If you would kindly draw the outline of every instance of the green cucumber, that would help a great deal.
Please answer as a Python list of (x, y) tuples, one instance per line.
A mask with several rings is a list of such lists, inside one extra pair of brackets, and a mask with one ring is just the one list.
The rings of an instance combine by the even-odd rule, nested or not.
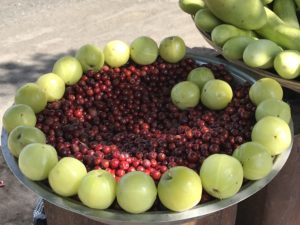
[(274, 1), (272, 0), (261, 0), (261, 2), (265, 5), (269, 4), (270, 3)]
[(272, 11), (266, 7), (265, 6), (265, 10), (267, 15), (267, 22), (264, 26), (259, 29), (255, 30), (258, 34), (265, 38), (273, 41), (279, 45), (287, 49), (295, 50), (299, 50), (300, 52), (300, 30), (296, 28), (290, 26), (286, 24)]
[(287, 24), (294, 27), (299, 28), (299, 22), (296, 13), (296, 6), (294, 1), (292, 0), (274, 0), (273, 5), (273, 10), (276, 15), (277, 15)]
[(295, 5), (296, 3), (297, 8), (300, 8), (300, 0), (295, 0)]
[(212, 30), (211, 35), (212, 42), (221, 47), (222, 47), (226, 41), (233, 37), (240, 36), (256, 37), (256, 34), (253, 32), (254, 31), (241, 29), (232, 25), (228, 24), (222, 24), (217, 26)]
[(205, 8), (197, 11), (197, 12), (195, 15), (194, 20), (196, 27), (205, 31), (206, 32), (211, 32), (216, 26), (221, 24), (223, 22), (220, 20), (209, 11), (209, 9)]

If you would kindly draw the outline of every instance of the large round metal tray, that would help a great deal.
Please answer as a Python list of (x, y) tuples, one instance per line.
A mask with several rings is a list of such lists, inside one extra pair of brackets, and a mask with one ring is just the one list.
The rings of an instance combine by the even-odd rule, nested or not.
[[(9, 152), (7, 144), (8, 133), (2, 128), (1, 143), (3, 156), (9, 168), (21, 183), (44, 199), (58, 207), (83, 215), (97, 221), (110, 224), (173, 224), (203, 217), (236, 204), (254, 194), (268, 184), (278, 173), (281, 170), (288, 158), (292, 147), (292, 143), (286, 151), (276, 157), (275, 156), (273, 168), (269, 175), (262, 179), (254, 182), (247, 182), (236, 195), (228, 199), (211, 201), (207, 203), (199, 205), (187, 211), (178, 213), (169, 211), (152, 211), (141, 214), (129, 214), (123, 211), (110, 209), (104, 210), (97, 210), (86, 207), (79, 202), (70, 198), (64, 198), (57, 195), (46, 185), (42, 182), (33, 182), (24, 177), (19, 169), (17, 161)], [(252, 83), (256, 80), (244, 72), (238, 69), (234, 66), (223, 60), (218, 58), (201, 55), (196, 55), (189, 53), (188, 56), (193, 58), (200, 64), (207, 63), (224, 64), (234, 77), (236, 82), (241, 83), (247, 82)], [(290, 126), (293, 134), (293, 127), (291, 122)]]

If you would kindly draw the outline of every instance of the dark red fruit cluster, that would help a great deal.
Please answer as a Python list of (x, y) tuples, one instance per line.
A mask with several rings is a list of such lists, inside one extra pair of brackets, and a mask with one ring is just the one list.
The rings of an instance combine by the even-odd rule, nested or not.
[(200, 104), (195, 108), (187, 110), (181, 110), (171, 103), (170, 93), (173, 86), (177, 83), (186, 79), (189, 72), (198, 66), (193, 59), (185, 59), (175, 64), (170, 64), (159, 59), (154, 63), (147, 66), (142, 66), (131, 63), (121, 68), (110, 68), (105, 66), (98, 72), (88, 71), (77, 84), (67, 87), (63, 99), (48, 104), (45, 110), (38, 114), (38, 122), (36, 126), (46, 134), (48, 143), (54, 146), (61, 157), (72, 156), (83, 161), (88, 170), (100, 168), (107, 170), (115, 176), (117, 180), (126, 173), (132, 171), (142, 171), (152, 176), (154, 180), (159, 180), (162, 174), (170, 167), (181, 165), (189, 167), (198, 171), (204, 159), (214, 153), (222, 153), (231, 154), (238, 145), (250, 140), (251, 129), (255, 121), (254, 116), (255, 107), (250, 101), (248, 95), (249, 85), (236, 86), (232, 83), (233, 78), (223, 65), (216, 65), (208, 64), (202, 65), (210, 68), (218, 79), (222, 79), (233, 85), (234, 93), (233, 99), (226, 109), (219, 111), (212, 111)]

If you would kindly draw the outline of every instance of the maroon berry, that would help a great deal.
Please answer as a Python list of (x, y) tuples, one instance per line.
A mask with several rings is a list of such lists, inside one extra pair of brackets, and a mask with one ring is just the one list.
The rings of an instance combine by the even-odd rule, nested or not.
[(140, 165), (140, 160), (137, 159), (133, 161), (132, 164), (133, 167), (136, 168)]
[(96, 166), (100, 165), (102, 158), (94, 158), (94, 162), (93, 162), (95, 166)]
[(104, 146), (103, 148), (103, 152), (104, 154), (108, 154), (112, 151), (111, 150), (110, 146)]
[(152, 170), (151, 174), (150, 174), (153, 179), (157, 181), (159, 180), (161, 176), (161, 172), (157, 170), (153, 171)]
[(162, 175), (164, 173), (169, 169), (165, 166), (160, 166), (160, 171)]
[(159, 162), (160, 161), (164, 161), (166, 159), (166, 155), (163, 153), (159, 153), (157, 158)]
[(148, 175), (150, 175), (151, 172), (149, 168), (148, 168), (143, 171), (143, 172), (147, 174)]
[(129, 163), (126, 161), (121, 161), (119, 165), (119, 168), (125, 170), (127, 170), (129, 167)]
[(115, 175), (118, 177), (123, 177), (121, 176), (125, 175), (125, 170), (123, 169), (118, 169), (117, 171), (116, 169)]
[(139, 166), (135, 169), (138, 171), (144, 172), (145, 170), (146, 169), (142, 166)]
[(102, 159), (101, 162), (101, 166), (104, 168), (109, 168), (109, 163), (110, 165), (109, 160), (103, 159)]
[(151, 167), (155, 168), (158, 164), (156, 160), (155, 159), (151, 159), (150, 161), (151, 163)]
[(142, 163), (142, 164), (144, 168), (148, 168), (151, 167), (151, 161), (147, 159), (144, 159)]
[(130, 166), (127, 170), (127, 172), (132, 172), (137, 170), (132, 166)]
[(122, 161), (126, 160), (126, 158), (127, 158), (125, 153), (121, 153), (119, 156), (119, 160)]
[(114, 169), (118, 168), (119, 167), (119, 163), (120, 163), (118, 159), (115, 158), (111, 160), (110, 163), (110, 167)]
[(82, 160), (83, 158), (83, 156), (81, 152), (75, 152), (74, 155), (75, 158), (79, 160)]
[(151, 161), (151, 159), (156, 159), (157, 157), (157, 153), (154, 151), (152, 151), (148, 153), (148, 157)]

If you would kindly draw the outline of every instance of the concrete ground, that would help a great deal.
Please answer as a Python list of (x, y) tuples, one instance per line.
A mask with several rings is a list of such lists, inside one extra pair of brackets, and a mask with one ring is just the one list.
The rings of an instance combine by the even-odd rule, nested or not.
[[(178, 35), (184, 39), (188, 47), (210, 48), (200, 35), (189, 16), (181, 11), (178, 6), (178, 0), (111, 0), (107, 1), (87, 0), (53, 0), (49, 1), (39, 0), (1, 0), (0, 11), (0, 86), (0, 117), (2, 118), (3, 113), (12, 103), (16, 89), (26, 82), (34, 82), (39, 75), (50, 72), (54, 62), (59, 58), (65, 55), (72, 54), (81, 46), (87, 43), (93, 43), (102, 48), (106, 42), (115, 39), (119, 39), (129, 43), (138, 36), (145, 35), (151, 36), (158, 42), (167, 36)], [(32, 213), (37, 197), (33, 192), (21, 185), (8, 169), (0, 153), (0, 180), (4, 180), (5, 186), (0, 189), (0, 225), (29, 225), (32, 221)], [(211, 51), (211, 49), (204, 49), (200, 51)]]

